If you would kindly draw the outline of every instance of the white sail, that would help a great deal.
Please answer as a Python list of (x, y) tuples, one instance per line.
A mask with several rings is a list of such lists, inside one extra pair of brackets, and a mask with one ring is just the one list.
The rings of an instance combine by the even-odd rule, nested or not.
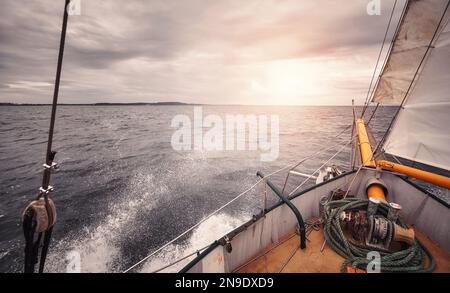
[[(450, 171), (450, 27), (449, 23), (450, 15), (449, 1), (437, 0), (417, 0), (410, 2), (405, 14), (392, 50), (373, 98), (373, 102), (401, 102), (408, 92), (404, 103), (383, 146), (384, 150), (388, 153), (414, 161), (445, 169)], [(408, 89), (424, 56), (424, 60), (409, 92)], [(433, 39), (432, 45), (426, 56), (428, 46)]]
[(424, 55), (433, 37), (440, 22), (441, 22), (440, 29), (448, 20), (449, 14), (441, 21), (442, 16), (448, 4), (449, 0), (410, 0), (408, 5), (392, 47), (388, 60), (383, 70), (374, 93), (372, 101), (377, 102), (399, 104), (404, 98)]

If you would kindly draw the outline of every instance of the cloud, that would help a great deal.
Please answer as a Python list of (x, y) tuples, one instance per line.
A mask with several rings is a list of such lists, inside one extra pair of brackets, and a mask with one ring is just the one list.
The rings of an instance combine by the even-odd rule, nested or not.
[[(243, 104), (331, 104), (336, 103), (349, 104), (352, 97), (363, 100), (388, 19), (393, 0), (382, 0), (382, 16), (369, 16), (366, 12), (367, 0), (338, 1), (326, 0), (315, 1), (285, 0), (216, 0), (157, 1), (81, 0), (81, 15), (69, 18), (60, 95), (61, 102), (72, 103), (103, 102), (176, 101), (222, 104), (232, 103)], [(43, 103), (51, 101), (53, 88), (41, 85), (54, 83), (62, 13), (61, 1), (29, 1), (25, 6), (21, 1), (4, 0), (0, 12), (0, 101)], [(396, 18), (400, 12), (404, 1), (399, 1)], [(274, 67), (277, 71), (277, 76), (270, 72)], [(261, 88), (270, 91), (262, 93)]]

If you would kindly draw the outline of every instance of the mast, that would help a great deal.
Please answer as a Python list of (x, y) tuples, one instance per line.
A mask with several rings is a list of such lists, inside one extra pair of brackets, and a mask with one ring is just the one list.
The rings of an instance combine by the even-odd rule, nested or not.
[[(54, 204), (49, 195), (54, 190), (50, 184), (51, 172), (56, 169), (57, 165), (54, 161), (56, 152), (52, 150), (52, 146), (58, 99), (64, 49), (68, 17), (68, 7), (71, 0), (65, 0), (58, 59), (53, 98), (50, 122), (45, 160), (42, 185), (39, 189), (39, 193), (36, 199), (27, 206), (23, 214), (23, 227), (26, 245), (25, 248), (25, 258), (24, 273), (34, 273), (35, 266), (38, 262), (39, 249), (41, 245), (42, 236), (44, 237), (43, 240), (39, 263), (39, 273), (43, 273), (46, 258), (51, 238), (53, 227), (56, 221), (56, 209)], [(34, 241), (35, 234), (37, 234), (37, 240)]]

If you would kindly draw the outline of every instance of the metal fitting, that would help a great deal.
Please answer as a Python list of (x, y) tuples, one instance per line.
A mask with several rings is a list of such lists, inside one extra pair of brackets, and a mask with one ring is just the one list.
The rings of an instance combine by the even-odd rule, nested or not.
[(54, 190), (53, 186), (51, 186), (49, 185), (47, 189), (45, 189), (42, 187), (39, 188), (39, 191), (41, 195), (45, 195), (49, 194), (49, 193), (54, 191)]
[(378, 205), (379, 205), (381, 201), (378, 199), (374, 198), (370, 198), (369, 201), (367, 209), (367, 215), (368, 217), (376, 215), (378, 209)]
[(388, 220), (392, 221), (395, 223), (397, 220), (399, 216), (400, 210), (402, 209), (401, 205), (400, 205), (396, 203), (389, 203), (389, 207), (388, 214), (387, 216)]
[(227, 252), (230, 253), (232, 252), (232, 246), (229, 238), (227, 237), (229, 236), (225, 236), (224, 241), (225, 239), (225, 247)]
[(44, 163), (43, 165), (44, 169), (49, 170), (57, 170), (59, 167), (57, 163), (56, 162), (52, 162), (52, 164), (50, 165)]

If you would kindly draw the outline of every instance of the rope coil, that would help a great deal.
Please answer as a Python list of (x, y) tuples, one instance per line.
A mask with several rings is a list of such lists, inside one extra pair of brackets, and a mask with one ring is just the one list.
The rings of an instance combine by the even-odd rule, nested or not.
[[(371, 260), (367, 259), (367, 255), (373, 251), (379, 252), (381, 256), (380, 263), (381, 272), (407, 272), (428, 273), (434, 271), (436, 263), (432, 255), (417, 238), (410, 247), (396, 252), (388, 252), (357, 244), (347, 240), (343, 232), (340, 222), (340, 216), (342, 212), (350, 210), (366, 209), (369, 201), (365, 199), (347, 198), (346, 199), (331, 201), (325, 205), (325, 221), (324, 234), (326, 241), (331, 247), (335, 251), (345, 259), (341, 266), (341, 272), (345, 271), (346, 267), (350, 264), (355, 268), (366, 270)], [(379, 204), (379, 211), (381, 215), (386, 216), (388, 212), (388, 206), (384, 203)], [(398, 224), (405, 229), (407, 227), (399, 219)]]

